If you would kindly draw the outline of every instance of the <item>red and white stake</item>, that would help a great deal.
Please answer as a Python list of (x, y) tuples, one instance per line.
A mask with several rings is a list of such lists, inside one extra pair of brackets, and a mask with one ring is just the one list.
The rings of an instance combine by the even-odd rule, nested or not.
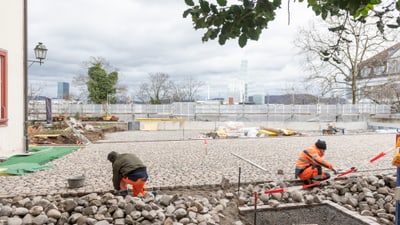
[(208, 142), (205, 138), (204, 143), (205, 149), (205, 153), (207, 156), (208, 152)]

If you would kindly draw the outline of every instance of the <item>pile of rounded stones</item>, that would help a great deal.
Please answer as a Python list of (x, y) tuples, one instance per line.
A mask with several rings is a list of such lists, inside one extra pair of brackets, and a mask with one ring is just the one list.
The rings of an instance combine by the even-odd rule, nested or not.
[(261, 193), (258, 198), (257, 205), (268, 205), (275, 207), (282, 203), (300, 203), (313, 204), (320, 203), (325, 200), (330, 200), (350, 210), (358, 212), (361, 216), (366, 216), (380, 224), (395, 224), (395, 210), (396, 212), (394, 190), (396, 186), (396, 174), (388, 174), (386, 175), (372, 175), (361, 177), (356, 176), (322, 182), (322, 185), (316, 187), (305, 189), (300, 189), (289, 192), (267, 194), (263, 194), (263, 190), (268, 190), (287, 187), (287, 182), (276, 183), (272, 182), (258, 185), (248, 185), (247, 188), (241, 190), (239, 194), (239, 200), (238, 204), (241, 206), (254, 206), (255, 199), (254, 192)]
[[(255, 202), (254, 193), (259, 193), (257, 205), (267, 205), (275, 207), (282, 203), (296, 203), (317, 204), (326, 200), (330, 200), (350, 210), (357, 211), (362, 215), (370, 218), (381, 224), (394, 224), (395, 205), (394, 192), (396, 185), (396, 175), (371, 175), (362, 177), (349, 177), (323, 182), (323, 185), (307, 189), (300, 189), (290, 192), (263, 194), (265, 190), (287, 187), (294, 184), (289, 182), (266, 182), (262, 184), (251, 184), (241, 185), (238, 193), (236, 187), (225, 182), (218, 190), (211, 190), (206, 194), (199, 194), (188, 196), (177, 194), (155, 194), (149, 192), (143, 197), (133, 197), (129, 195), (124, 198), (110, 193), (92, 193), (81, 196), (69, 196), (55, 195), (26, 197), (22, 196), (0, 199), (0, 224), (17, 225), (34, 224), (38, 225), (45, 224), (84, 224), (103, 225), (112, 224), (121, 225), (125, 224), (142, 225), (154, 224), (165, 225), (219, 225), (226, 214), (224, 210), (242, 206), (254, 206)], [(244, 223), (238, 219), (233, 224), (241, 225)]]
[[(31, 224), (39, 225), (44, 224), (76, 224), (80, 225), (85, 224), (102, 225), (111, 224), (122, 225), (126, 224), (147, 225), (151, 224), (168, 225), (177, 225), (182, 224), (195, 225), (193, 224), (206, 225), (219, 224), (221, 217), (225, 217), (222, 212), (234, 197), (234, 193), (226, 193), (221, 190), (216, 192), (210, 193), (207, 197), (199, 196), (183, 196), (175, 194), (168, 195), (155, 194), (149, 192), (143, 197), (133, 197), (129, 195), (125, 197), (114, 195), (110, 193), (99, 194), (95, 193), (91, 193), (83, 196), (67, 197), (62, 197), (61, 195), (47, 196), (24, 197), (18, 196), (11, 198), (0, 199), (0, 224), (16, 225)], [(239, 219), (236, 224), (242, 224)]]

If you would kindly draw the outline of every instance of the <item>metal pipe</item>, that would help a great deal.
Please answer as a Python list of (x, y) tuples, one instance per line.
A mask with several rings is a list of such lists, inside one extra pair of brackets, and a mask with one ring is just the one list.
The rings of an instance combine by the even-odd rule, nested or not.
[(254, 208), (254, 223), (253, 221), (254, 225), (258, 224), (257, 223), (257, 211), (258, 197), (258, 193), (256, 192), (254, 192), (254, 196), (255, 200), (253, 201), (255, 201)]
[(241, 167), (239, 167), (238, 183), (238, 190), (237, 191), (239, 197), (240, 186), (241, 180)]
[(270, 171), (258, 165), (253, 162), (251, 162), (251, 161), (240, 156), (236, 154), (232, 153), (231, 154), (245, 161), (258, 168), (266, 172), (268, 172)]
[(24, 16), (24, 25), (23, 30), (24, 28), (23, 47), (23, 66), (24, 64), (23, 71), (23, 89), (24, 87), (23, 93), (24, 115), (23, 129), (24, 141), (24, 148), (26, 153), (30, 152), (29, 151), (29, 147), (28, 128), (28, 109), (29, 105), (28, 92), (28, 73), (27, 46), (27, 33), (28, 31), (27, 26), (28, 18), (27, 0), (24, 0), (23, 5), (24, 3), (24, 12), (23, 10)]

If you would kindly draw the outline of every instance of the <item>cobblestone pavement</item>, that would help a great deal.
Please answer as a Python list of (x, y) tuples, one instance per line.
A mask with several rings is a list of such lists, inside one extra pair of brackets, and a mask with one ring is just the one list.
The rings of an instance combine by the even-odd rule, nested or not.
[[(241, 182), (294, 180), (294, 164), (299, 153), (318, 139), (326, 140), (328, 148), (325, 159), (334, 164), (335, 168), (343, 171), (353, 166), (360, 168), (358, 174), (372, 174), (395, 173), (395, 168), (390, 164), (395, 151), (390, 152), (385, 156), (371, 164), (367, 161), (381, 152), (395, 147), (395, 134), (382, 134), (372, 133), (324, 136), (318, 135), (279, 137), (225, 139), (207, 140), (208, 141), (190, 139), (199, 135), (200, 131), (127, 131), (107, 134), (106, 139), (89, 145), (82, 149), (49, 163), (55, 166), (55, 168), (21, 176), (0, 176), (0, 196), (29, 195), (42, 195), (60, 193), (71, 193), (104, 192), (112, 190), (111, 173), (111, 165), (106, 158), (107, 154), (111, 151), (136, 153), (147, 165), (150, 178), (147, 187), (156, 189), (168, 187), (197, 186), (219, 184), (224, 176), (234, 184), (238, 181), (239, 167), (241, 172)], [(82, 175), (86, 177), (84, 187), (76, 189), (68, 189), (67, 178)], [(247, 160), (267, 170), (267, 172), (245, 161)], [(282, 170), (284, 174), (278, 174), (277, 170)], [(232, 154), (245, 158), (241, 159)]]

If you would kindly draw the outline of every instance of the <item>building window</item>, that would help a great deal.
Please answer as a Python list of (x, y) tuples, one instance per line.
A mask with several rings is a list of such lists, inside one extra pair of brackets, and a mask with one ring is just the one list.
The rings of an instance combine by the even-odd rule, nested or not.
[(7, 125), (8, 118), (7, 115), (8, 112), (7, 107), (7, 52), (3, 50), (0, 49), (0, 126), (4, 126)]
[(379, 76), (382, 75), (385, 69), (385, 67), (383, 66), (377, 66), (375, 67), (374, 68), (374, 74), (375, 76)]
[(371, 72), (371, 68), (369, 67), (364, 67), (361, 71), (361, 76), (362, 78), (366, 78), (369, 77)]
[(397, 61), (396, 66), (397, 64), (397, 70), (395, 71), (400, 72), (400, 58), (397, 58), (396, 61)]
[(397, 72), (397, 60), (389, 60), (387, 64), (388, 71), (387, 72), (388, 74), (392, 74)]

